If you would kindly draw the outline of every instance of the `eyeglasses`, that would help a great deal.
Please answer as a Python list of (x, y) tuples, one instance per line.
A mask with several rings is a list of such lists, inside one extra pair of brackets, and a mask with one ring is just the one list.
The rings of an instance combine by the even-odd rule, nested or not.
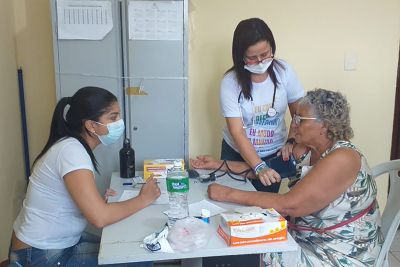
[(297, 125), (299, 125), (301, 122), (301, 120), (315, 120), (319, 118), (311, 117), (304, 117), (297, 115), (299, 114), (294, 114), (293, 118), (292, 119), (293, 122)]
[(245, 62), (249, 64), (252, 64), (263, 61), (264, 60), (268, 60), (266, 59), (272, 60), (274, 56), (270, 53), (272, 53), (271, 50), (269, 50), (265, 52), (258, 55), (249, 56), (245, 55), (244, 58)]

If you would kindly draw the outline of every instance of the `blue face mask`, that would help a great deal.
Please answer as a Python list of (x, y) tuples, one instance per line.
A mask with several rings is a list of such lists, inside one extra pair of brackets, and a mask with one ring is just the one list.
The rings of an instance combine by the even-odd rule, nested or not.
[(106, 125), (102, 124), (103, 123), (95, 122), (101, 125), (106, 126), (108, 130), (108, 134), (104, 135), (99, 135), (95, 133), (98, 137), (101, 143), (106, 146), (115, 143), (122, 135), (125, 129), (124, 122), (121, 118), (120, 120), (110, 123)]

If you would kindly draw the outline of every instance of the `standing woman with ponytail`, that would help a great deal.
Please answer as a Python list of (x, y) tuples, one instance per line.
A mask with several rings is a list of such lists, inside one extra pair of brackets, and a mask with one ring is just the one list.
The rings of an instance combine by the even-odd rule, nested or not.
[(245, 161), (253, 170), (257, 177), (252, 182), (257, 191), (278, 192), (281, 178), (276, 171), (267, 167), (264, 161), (281, 153), (284, 160), (288, 160), (294, 145), (294, 136), (291, 129), (287, 132), (284, 118), (288, 105), (292, 116), (296, 110), (299, 100), (304, 94), (304, 90), (290, 65), (275, 57), (276, 47), (273, 35), (269, 27), (262, 19), (252, 18), (241, 21), (236, 27), (233, 38), (232, 51), (233, 65), (226, 73), (221, 83), (220, 98), (221, 109), (226, 121), (226, 128), (224, 129), (221, 153), (221, 160)]
[[(48, 141), (36, 159), (25, 199), (21, 210), (14, 223), (10, 258), (11, 266), (98, 266), (97, 260), (99, 246), (98, 239), (83, 233), (88, 222), (99, 228), (112, 224), (125, 218), (148, 206), (160, 195), (160, 191), (154, 179), (150, 179), (142, 188), (139, 195), (135, 198), (126, 201), (115, 203), (106, 203), (96, 188), (94, 171), (97, 170), (97, 162), (92, 151), (100, 144), (107, 145), (114, 143), (122, 136), (124, 129), (124, 123), (120, 116), (120, 110), (116, 97), (105, 89), (94, 87), (84, 87), (79, 90), (71, 97), (64, 97), (58, 102), (53, 115)], [(125, 264), (112, 266), (152, 266), (152, 263), (136, 263), (129, 265)]]

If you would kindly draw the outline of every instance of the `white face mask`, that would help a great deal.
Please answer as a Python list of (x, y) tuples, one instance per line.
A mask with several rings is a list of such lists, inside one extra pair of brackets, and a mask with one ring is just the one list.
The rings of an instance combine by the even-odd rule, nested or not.
[(252, 73), (257, 74), (262, 74), (266, 72), (268, 68), (271, 64), (273, 59), (266, 59), (257, 64), (249, 65), (245, 65), (244, 68)]

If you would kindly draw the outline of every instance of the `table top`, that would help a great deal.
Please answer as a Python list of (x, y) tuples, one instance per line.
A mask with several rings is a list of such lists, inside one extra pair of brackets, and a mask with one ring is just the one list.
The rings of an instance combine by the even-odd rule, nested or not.
[[(105, 264), (162, 260), (175, 259), (180, 259), (204, 257), (228, 255), (253, 254), (272, 252), (296, 251), (298, 246), (288, 232), (288, 240), (264, 244), (251, 245), (236, 247), (229, 247), (217, 232), (218, 225), (221, 217), (217, 215), (210, 218), (210, 224), (215, 231), (206, 246), (191, 252), (187, 252), (183, 253), (179, 252), (170, 253), (158, 252), (149, 252), (140, 246), (145, 236), (161, 230), (167, 221), (167, 217), (163, 212), (169, 209), (168, 204), (154, 204), (116, 223), (103, 228), (98, 259), (100, 264)], [(208, 198), (207, 193), (207, 188), (210, 183), (201, 183), (195, 179), (190, 179), (189, 203), (194, 203), (205, 199), (227, 210), (233, 210), (241, 205), (213, 201)], [(132, 189), (122, 184), (128, 180), (119, 177), (117, 172), (112, 175), (110, 187), (118, 192), (118, 195), (109, 198), (110, 203), (118, 200), (123, 192), (123, 190)], [(217, 182), (232, 187), (244, 190), (253, 191), (255, 190), (250, 182), (237, 181), (225, 175), (223, 177), (217, 178)], [(165, 190), (165, 184), (160, 183), (161, 190)], [(209, 172), (200, 170), (200, 174)]]

